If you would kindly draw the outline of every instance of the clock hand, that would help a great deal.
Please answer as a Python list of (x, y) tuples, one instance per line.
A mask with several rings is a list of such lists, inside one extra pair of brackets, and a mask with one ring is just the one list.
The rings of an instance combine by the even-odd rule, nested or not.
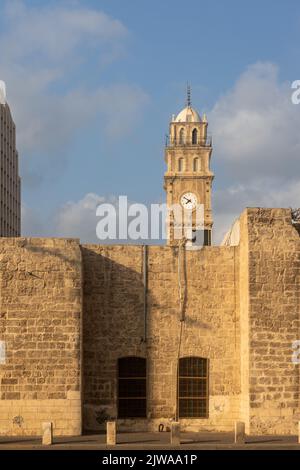
[(192, 202), (190, 198), (189, 200), (187, 197), (183, 197), (186, 199), (187, 203)]

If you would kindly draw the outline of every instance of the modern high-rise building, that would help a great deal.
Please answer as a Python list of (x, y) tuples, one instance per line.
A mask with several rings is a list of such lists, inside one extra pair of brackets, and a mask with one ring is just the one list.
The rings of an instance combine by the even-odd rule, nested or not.
[(19, 175), (18, 160), (18, 153), (16, 147), (16, 128), (8, 105), (6, 101), (6, 92), (4, 82), (0, 81), (0, 166), (1, 170), (0, 181), (1, 186), (0, 191), (0, 237), (13, 237), (20, 236), (20, 211), (21, 200), (20, 193), (21, 183)]

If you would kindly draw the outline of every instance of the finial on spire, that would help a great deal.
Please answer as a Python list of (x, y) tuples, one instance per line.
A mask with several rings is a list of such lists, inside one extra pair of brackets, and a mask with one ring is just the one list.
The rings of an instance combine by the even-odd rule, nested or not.
[(188, 82), (187, 85), (187, 106), (190, 107), (191, 105), (191, 88)]

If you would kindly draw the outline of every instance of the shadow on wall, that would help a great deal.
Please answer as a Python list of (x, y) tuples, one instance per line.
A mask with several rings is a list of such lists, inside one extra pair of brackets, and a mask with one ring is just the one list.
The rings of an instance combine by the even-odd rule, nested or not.
[[(117, 412), (116, 406), (117, 372), (117, 361), (119, 357), (134, 356), (146, 357), (144, 310), (144, 299), (145, 291), (143, 279), (143, 256), (142, 247), (138, 247), (125, 258), (121, 247), (114, 247), (114, 254), (107, 250), (107, 255), (111, 254), (115, 257), (119, 254), (116, 252), (120, 249), (120, 255), (126, 264), (137, 266), (136, 270), (127, 267), (105, 256), (106, 251), (105, 247), (95, 246), (91, 248), (82, 247), (84, 285), (83, 290), (83, 426), (85, 430), (100, 429), (108, 419), (116, 418)], [(147, 295), (148, 302), (152, 302)], [(130, 260), (135, 254), (136, 258)]]
[[(29, 251), (33, 254), (39, 254), (45, 256), (45, 255), (57, 257), (61, 259), (64, 262), (75, 268), (76, 267), (80, 267), (80, 261), (71, 257), (66, 256), (62, 251), (62, 247), (59, 245), (51, 247), (45, 246), (34, 245), (30, 244), (30, 238), (29, 240), (29, 244), (27, 240), (21, 241), (19, 246)], [(69, 242), (70, 249), (73, 245), (75, 248), (79, 248), (79, 240), (75, 239), (68, 240), (64, 240), (65, 244)]]
[[(178, 261), (178, 250), (167, 247), (153, 247), (148, 250), (148, 269), (149, 289), (147, 293), (147, 346), (145, 342), (145, 314), (144, 310), (145, 292), (143, 273), (143, 246), (120, 246), (86, 245), (81, 247), (83, 266), (83, 422), (84, 430), (96, 430), (104, 427), (105, 421), (117, 417), (117, 362), (119, 358), (128, 356), (147, 357), (147, 352), (151, 350), (149, 367), (159, 360), (159, 349), (163, 341), (163, 347), (169, 349), (168, 357), (177, 360), (177, 335), (180, 331), (180, 319), (182, 315), (179, 302)], [(187, 296), (182, 295), (185, 325), (188, 335), (193, 338), (193, 332), (202, 330), (212, 335), (224, 315), (216, 319), (214, 303), (214, 291), (217, 283), (218, 290), (224, 292), (224, 273), (219, 273), (219, 267), (216, 261), (220, 248), (208, 247), (195, 257), (190, 254), (187, 258), (188, 272), (185, 280)], [(224, 248), (221, 253), (230, 254), (226, 260), (234, 270), (233, 248)], [(175, 373), (168, 362), (162, 375)], [(213, 260), (215, 268), (206, 271), (205, 266)], [(174, 319), (178, 328), (174, 343)], [(159, 406), (156, 401), (151, 409)], [(211, 321), (212, 315), (214, 319), (214, 328)], [(164, 412), (172, 415), (172, 410)], [(200, 314), (203, 308), (205, 315)], [(183, 268), (180, 273), (184, 276)]]

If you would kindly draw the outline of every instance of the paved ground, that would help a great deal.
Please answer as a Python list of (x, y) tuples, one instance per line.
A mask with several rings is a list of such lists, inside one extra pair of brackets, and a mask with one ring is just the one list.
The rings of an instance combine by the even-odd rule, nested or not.
[[(118, 445), (112, 449), (119, 450), (169, 450), (174, 449), (179, 450), (224, 449), (244, 449), (248, 450), (253, 449), (258, 450), (275, 449), (288, 450), (300, 450), (300, 445), (296, 436), (253, 436), (246, 438), (246, 443), (243, 445), (234, 445), (233, 442), (234, 437), (232, 433), (181, 433), (181, 447), (175, 447), (170, 445), (170, 433), (162, 432), (164, 433), (122, 433), (118, 434)], [(37, 438), (21, 438), (14, 437), (10, 438), (0, 437), (0, 450), (30, 450), (34, 449), (61, 450), (105, 450), (110, 448), (105, 445), (105, 434), (93, 434), (77, 437), (65, 437), (55, 438), (53, 446), (47, 447), (41, 445), (41, 439)]]

